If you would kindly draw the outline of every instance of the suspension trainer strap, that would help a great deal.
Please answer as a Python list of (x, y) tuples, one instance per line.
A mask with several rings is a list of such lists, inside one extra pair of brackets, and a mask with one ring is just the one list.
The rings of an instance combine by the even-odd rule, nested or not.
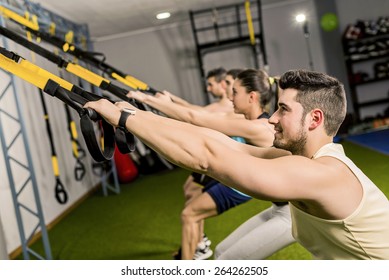
[[(78, 111), (80, 118), (80, 125), (83, 136), (88, 149), (94, 160), (99, 161), (97, 162), (108, 160), (112, 158), (114, 151), (115, 143), (114, 132), (114, 128), (110, 125), (103, 119), (100, 118), (94, 110), (86, 109), (81, 107)], [(81, 96), (75, 93), (69, 92), (62, 88), (55, 82), (51, 80), (48, 80), (46, 85), (43, 90), (47, 93), (61, 100), (67, 104), (75, 101), (79, 104), (83, 105), (88, 101)], [(100, 119), (103, 125), (104, 135), (104, 146), (100, 147), (99, 142), (96, 137), (94, 123), (94, 122), (98, 120)]]
[(39, 88), (45, 92), (59, 99), (74, 109), (79, 113), (82, 123), (81, 127), (83, 134), (87, 141), (86, 142), (89, 152), (96, 161), (108, 160), (112, 158), (114, 150), (114, 131), (113, 127), (107, 124), (105, 120), (101, 120), (105, 129), (104, 138), (104, 142), (105, 146), (101, 149), (100, 146), (96, 145), (97, 142), (93, 125), (93, 122), (101, 119), (95, 111), (90, 109), (86, 109), (82, 107), (88, 100), (75, 93), (70, 91), (69, 89), (73, 88), (73, 85), (62, 79), (46, 71), (27, 61), (18, 55), (5, 49), (0, 47), (0, 67), (9, 72), (23, 79)]
[[(0, 26), (0, 33), (12, 40), (36, 53), (54, 63), (59, 67), (64, 69), (68, 72), (73, 74), (97, 87), (110, 92), (122, 100), (129, 102), (136, 106), (135, 100), (131, 99), (126, 96), (127, 90), (113, 84), (108, 80), (77, 64), (66, 61), (58, 55), (53, 53), (7, 29)], [(68, 90), (75, 92), (90, 100), (97, 100), (102, 97), (86, 91), (74, 85), (67, 84)], [(135, 143), (131, 141), (128, 145), (127, 153), (133, 151), (132, 147), (135, 147)], [(133, 135), (126, 135), (124, 139), (134, 139)], [(123, 149), (126, 143), (122, 143)], [(129, 83), (128, 81), (124, 80), (124, 83)], [(118, 141), (122, 141), (121, 136)], [(141, 105), (139, 109), (143, 109)], [(126, 132), (126, 134), (130, 134), (130, 132)]]
[[(74, 45), (62, 39), (52, 35), (45, 32), (40, 31), (38, 23), (28, 19), (12, 11), (5, 7), (0, 5), (0, 12), (6, 17), (17, 23), (36, 36), (49, 43), (76, 57), (81, 60), (86, 62), (98, 68), (108, 75), (112, 78), (119, 81), (124, 84), (134, 89), (140, 90), (152, 93), (158, 92), (157, 90), (151, 87), (145, 83), (129, 75), (124, 73), (110, 65), (105, 62), (105, 58), (103, 54), (99, 53), (90, 52), (84, 51), (78, 48)], [(102, 60), (97, 59), (96, 56), (103, 56)]]
[(55, 193), (55, 197), (57, 201), (61, 204), (66, 204), (68, 200), (68, 195), (65, 188), (59, 178), (59, 177), (56, 178)]
[[(60, 178), (60, 174), (59, 170), (58, 159), (55, 147), (54, 140), (51, 128), (50, 120), (45, 100), (43, 91), (39, 88), (38, 89), (42, 106), (44, 115), (44, 120), (46, 125), (46, 129), (49, 140), (51, 152), (52, 167), (56, 183), (54, 189), (54, 195), (56, 199), (59, 204), (66, 204), (68, 200), (68, 195), (66, 190)], [(33, 60), (35, 58), (34, 53), (32, 53)]]
[(251, 1), (247, 0), (245, 2), (245, 9), (247, 21), (248, 33), (249, 33), (250, 41), (251, 45), (255, 46), (256, 42), (255, 39), (255, 35), (254, 30), (252, 17), (250, 7), (250, 2)]
[[(114, 131), (113, 127), (104, 120), (102, 120), (102, 128), (104, 132), (104, 147), (102, 152), (101, 150), (99, 142), (94, 134), (94, 125), (89, 114), (86, 111), (85, 114), (81, 115), (80, 123), (81, 129), (83, 136), (88, 148), (89, 152), (98, 150), (101, 153), (93, 153), (92, 157), (93, 157), (95, 161), (100, 162), (108, 160), (112, 158), (114, 152), (115, 142)], [(93, 135), (89, 132), (93, 131)]]
[(74, 121), (71, 116), (71, 114), (68, 105), (64, 104), (67, 120), (68, 126), (68, 130), (70, 135), (70, 139), (72, 144), (72, 154), (73, 156), (76, 160), (76, 164), (74, 170), (74, 174), (75, 178), (77, 181), (81, 181), (85, 175), (86, 173), (86, 169), (84, 163), (80, 160), (85, 157), (85, 151), (81, 146), (78, 140), (78, 135), (75, 122)]
[[(84, 149), (81, 146), (79, 141), (78, 140), (78, 134), (76, 126), (76, 124), (73, 119), (70, 112), (69, 106), (66, 104), (64, 104), (65, 111), (67, 120), (67, 125), (71, 143), (72, 149), (72, 154), (76, 161), (75, 163), (74, 172), (74, 176), (76, 180), (77, 181), (81, 181), (84, 177), (86, 173), (86, 170), (85, 165), (82, 161), (86, 154)], [(60, 70), (60, 77), (63, 78), (62, 76), (62, 72)]]
[(55, 191), (55, 197), (58, 203), (62, 204), (66, 204), (68, 200), (68, 195), (65, 188), (60, 179), (60, 175), (57, 154), (55, 148), (54, 141), (51, 128), (50, 123), (48, 112), (45, 100), (44, 99), (43, 91), (40, 89), (38, 89), (39, 91), (41, 101), (44, 112), (44, 117), (46, 125), (46, 128), (50, 144), (51, 149), (51, 153), (53, 172), (56, 179), (56, 184), (54, 189)]
[(15, 12), (7, 8), (2, 5), (0, 5), (0, 11), (5, 18), (9, 18), (23, 26), (32, 30), (39, 30), (39, 26), (37, 22), (29, 20)]
[[(123, 100), (128, 101), (129, 99), (126, 95), (128, 91), (124, 89), (114, 85), (107, 79), (81, 66), (71, 62), (67, 61), (60, 56), (34, 43), (12, 31), (4, 27), (0, 26), (0, 34), (8, 38), (21, 45), (45, 58), (50, 61), (54, 63), (59, 67), (65, 69), (67, 72), (71, 73), (104, 90), (106, 90)], [(135, 86), (129, 82), (123, 81), (130, 86)]]
[[(135, 139), (134, 135), (123, 130), (124, 129), (117, 128), (115, 131), (115, 138), (117, 141), (116, 143), (119, 150), (122, 154), (125, 154), (134, 151), (136, 147), (135, 146)], [(126, 143), (124, 146), (123, 143)], [(129, 143), (131, 144), (126, 144)]]
[[(80, 114), (81, 114), (84, 109), (79, 104), (83, 105), (89, 101), (95, 101), (101, 99), (102, 97), (92, 93), (88, 92), (49, 72), (25, 60), (13, 53), (9, 52), (4, 49), (5, 55), (16, 56), (20, 59), (19, 64), (25, 68), (34, 72), (37, 72), (38, 74), (47, 78), (45, 82), (50, 79), (56, 82), (62, 87), (68, 91), (67, 93), (55, 96), (60, 99), (68, 105), (74, 109)], [(123, 153), (128, 153), (134, 151), (135, 143), (133, 142), (121, 142), (125, 139), (130, 140), (134, 139), (130, 132), (126, 132), (125, 138), (119, 136), (116, 140), (117, 143), (120, 143)], [(128, 98), (124, 93), (125, 90), (115, 86), (111, 84), (111, 88), (117, 92), (117, 94), (121, 93), (123, 95), (122, 98), (131, 103), (135, 105), (134, 101)], [(40, 88), (43, 86), (41, 85), (37, 85), (35, 80), (26, 78), (26, 75), (20, 75), (26, 80)]]
[[(86, 169), (84, 164), (82, 161), (86, 154), (84, 149), (81, 146), (79, 141), (78, 140), (78, 134), (76, 126), (76, 124), (73, 119), (68, 105), (64, 103), (64, 106), (66, 114), (68, 131), (70, 136), (70, 139), (72, 147), (72, 154), (76, 161), (74, 169), (74, 176), (77, 181), (81, 181), (85, 175), (86, 173)], [(60, 76), (62, 79), (61, 73), (60, 71)]]

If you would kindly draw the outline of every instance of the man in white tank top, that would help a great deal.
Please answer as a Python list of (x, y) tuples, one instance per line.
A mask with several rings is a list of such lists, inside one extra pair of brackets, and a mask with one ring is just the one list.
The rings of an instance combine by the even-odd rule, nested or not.
[[(333, 143), (333, 139), (345, 117), (346, 111), (346, 99), (343, 85), (336, 79), (325, 74), (306, 70), (292, 70), (283, 74), (279, 80), (280, 91), (277, 110), (268, 121), (275, 126), (274, 146), (281, 149), (269, 148), (260, 148), (238, 143), (219, 133), (138, 110), (126, 102), (113, 104), (105, 100), (90, 102), (86, 106), (94, 109), (116, 127), (122, 114), (122, 108), (131, 108), (137, 112), (125, 121), (126, 128), (156, 151), (172, 162), (182, 167), (211, 176), (226, 185), (237, 189), (259, 199), (274, 201), (290, 201), (293, 235), (299, 243), (312, 253), (313, 257), (319, 259), (389, 259), (389, 203), (387, 198), (377, 186), (371, 181), (345, 156), (341, 145)], [(287, 154), (285, 150), (290, 151), (293, 155)]]
[[(283, 195), (290, 201), (294, 237), (318, 259), (389, 259), (389, 205), (388, 200), (385, 196), (345, 155), (341, 145), (333, 143), (333, 139), (346, 114), (346, 100), (343, 86), (334, 78), (318, 73), (302, 71), (290, 71), (282, 76), (280, 86), (283, 90), (279, 99), (279, 108), (269, 121), (275, 125), (276, 132), (274, 146), (291, 151), (295, 155), (303, 157), (290, 157), (291, 164), (284, 173), (289, 180), (289, 187)], [(286, 159), (282, 161), (282, 166), (289, 163)]]

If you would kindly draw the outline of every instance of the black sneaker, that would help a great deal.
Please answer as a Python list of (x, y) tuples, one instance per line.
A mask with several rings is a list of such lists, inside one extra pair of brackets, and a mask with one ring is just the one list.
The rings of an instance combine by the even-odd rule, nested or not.
[(173, 254), (173, 259), (176, 260), (182, 260), (182, 256), (181, 247)]

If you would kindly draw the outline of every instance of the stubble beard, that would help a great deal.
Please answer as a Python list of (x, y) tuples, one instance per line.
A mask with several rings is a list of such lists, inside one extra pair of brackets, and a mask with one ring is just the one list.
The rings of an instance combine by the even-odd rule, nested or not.
[(274, 147), (290, 151), (293, 155), (302, 155), (304, 154), (305, 146), (307, 142), (307, 134), (303, 129), (303, 124), (300, 130), (297, 134), (297, 136), (291, 139), (286, 139), (286, 140), (281, 138), (279, 139), (275, 138), (273, 143)]

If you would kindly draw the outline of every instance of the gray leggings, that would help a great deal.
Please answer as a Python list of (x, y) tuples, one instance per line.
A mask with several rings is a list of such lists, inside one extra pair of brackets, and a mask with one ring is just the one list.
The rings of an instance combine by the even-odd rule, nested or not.
[(289, 205), (278, 206), (272, 203), (272, 206), (246, 221), (220, 243), (216, 246), (215, 255), (215, 259), (225, 259), (236, 260), (240, 259), (245, 260), (263, 260), (279, 250), (291, 244), (295, 241), (292, 235), (291, 226), (291, 217)]

